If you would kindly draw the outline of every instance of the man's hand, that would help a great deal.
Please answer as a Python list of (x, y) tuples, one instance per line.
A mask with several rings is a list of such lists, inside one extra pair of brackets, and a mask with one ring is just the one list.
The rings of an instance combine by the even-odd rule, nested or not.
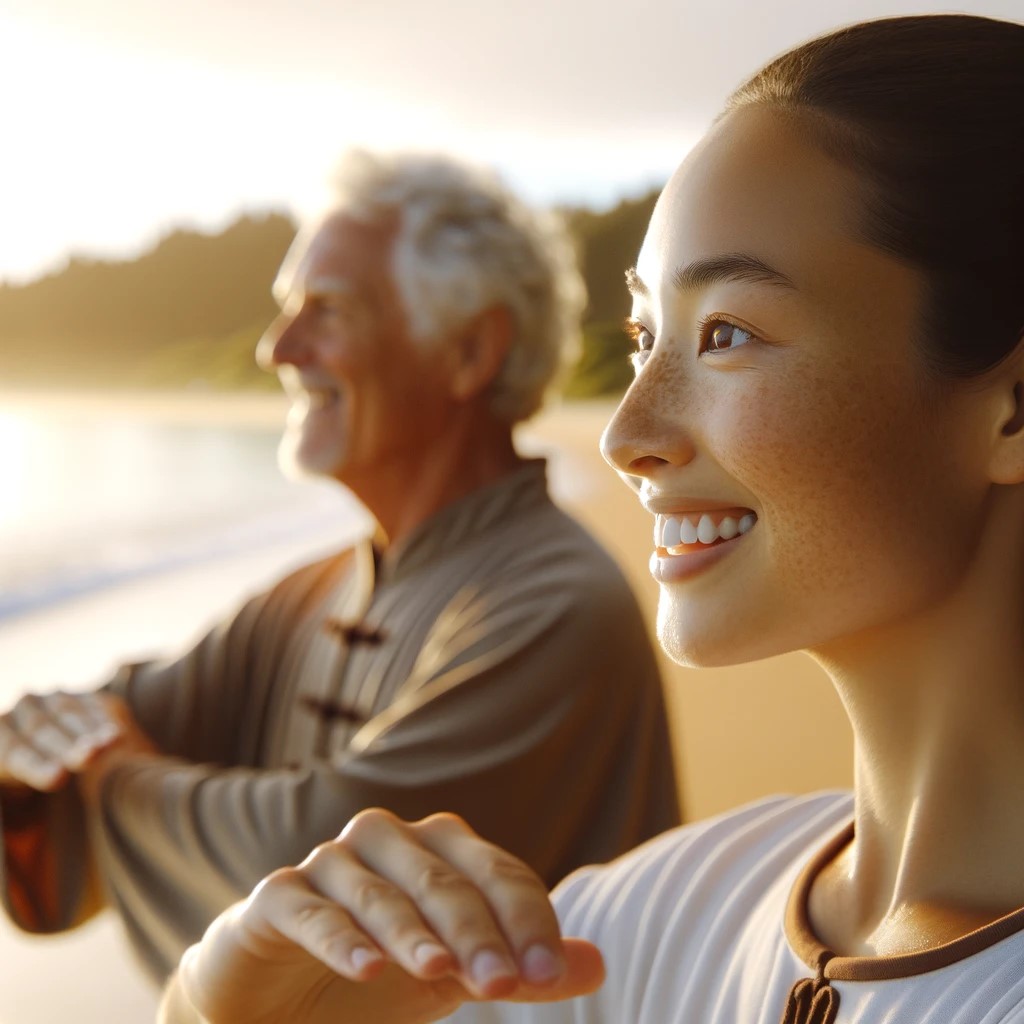
[(108, 694), (98, 694), (97, 698), (105, 712), (116, 725), (118, 733), (114, 741), (95, 750), (75, 773), (76, 782), (82, 795), (88, 804), (94, 803), (106, 775), (119, 764), (142, 756), (159, 755), (160, 751), (136, 721), (128, 705), (119, 697)]
[(178, 980), (189, 1000), (210, 1024), (355, 1024), (422, 1024), (445, 1017), (465, 1002), (497, 999), (542, 1002), (564, 999), (592, 992), (604, 981), (603, 961), (596, 947), (582, 940), (563, 939), (543, 883), (524, 863), (478, 837), (460, 818), (440, 814), (409, 825), (383, 810), (368, 810), (356, 816), (337, 840), (319, 846), (299, 867), (281, 869), (264, 880), (248, 900), (224, 912), (183, 959)]
[(0, 716), (0, 785), (19, 785), (40, 791), (55, 791), (68, 781), (69, 774), (81, 771), (97, 754), (119, 738), (124, 730), (111, 709), (116, 706), (105, 702), (117, 700), (90, 693), (74, 694), (60, 692), (44, 695), (26, 695), (8, 712)]

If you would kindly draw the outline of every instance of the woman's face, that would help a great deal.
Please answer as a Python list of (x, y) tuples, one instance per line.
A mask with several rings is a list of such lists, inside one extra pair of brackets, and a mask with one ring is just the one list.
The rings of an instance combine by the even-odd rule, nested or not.
[(734, 664), (797, 649), (824, 649), (901, 621), (949, 595), (968, 567), (982, 527), (988, 484), (981, 452), (984, 440), (966, 388), (940, 387), (927, 378), (916, 344), (923, 281), (917, 272), (858, 239), (859, 179), (804, 140), (791, 120), (766, 108), (751, 107), (733, 113), (720, 122), (676, 172), (657, 204), (631, 283), (637, 340), (636, 377), (602, 439), (604, 456), (619, 470), (642, 479), (641, 500), (656, 515), (652, 572), (660, 582), (659, 635), (668, 653), (684, 665)]

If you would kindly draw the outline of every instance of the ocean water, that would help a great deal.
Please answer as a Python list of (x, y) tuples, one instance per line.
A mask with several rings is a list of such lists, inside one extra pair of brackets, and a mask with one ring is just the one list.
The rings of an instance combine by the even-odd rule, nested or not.
[[(159, 400), (6, 395), (0, 391), (0, 712), (6, 711), (25, 690), (92, 688), (122, 662), (183, 650), (244, 596), (310, 555), (345, 542), (368, 527), (365, 514), (343, 489), (332, 483), (287, 482), (276, 466), (276, 446), (283, 409), (272, 395), (246, 415), (231, 398), (175, 396)], [(106, 911), (81, 928), (54, 936), (26, 936), (0, 915), (0, 1024), (45, 1024), (70, 1018), (85, 1024), (154, 1020), (159, 995), (134, 963), (114, 916)]]
[(358, 529), (364, 514), (346, 492), (331, 483), (287, 481), (276, 465), (277, 426), (153, 417), (142, 405), (112, 406), (101, 403), (46, 403), (35, 409), (31, 403), (0, 403), (0, 621), (160, 571), (208, 562), (324, 529), (344, 519)]

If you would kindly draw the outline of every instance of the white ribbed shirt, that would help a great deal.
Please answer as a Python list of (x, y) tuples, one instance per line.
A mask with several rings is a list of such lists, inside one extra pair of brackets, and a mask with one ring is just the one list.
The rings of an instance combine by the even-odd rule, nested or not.
[[(610, 864), (578, 871), (556, 888), (554, 900), (565, 934), (591, 939), (603, 952), (608, 974), (604, 987), (589, 997), (553, 1004), (468, 1004), (449, 1019), (458, 1024), (778, 1024), (793, 984), (812, 976), (817, 943), (807, 929), (802, 896), (813, 873), (849, 838), (853, 807), (851, 794), (830, 792), (795, 798), (770, 798), (710, 820), (667, 832)], [(937, 950), (906, 957), (836, 957), (824, 971), (841, 999), (836, 1024), (1024, 1024), (1024, 909)]]

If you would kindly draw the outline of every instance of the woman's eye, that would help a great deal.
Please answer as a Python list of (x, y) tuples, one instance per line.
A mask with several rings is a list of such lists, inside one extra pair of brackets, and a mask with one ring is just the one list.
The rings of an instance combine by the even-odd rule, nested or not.
[(704, 326), (703, 333), (705, 337), (705, 350), (711, 352), (718, 352), (736, 348), (747, 343), (753, 339), (754, 335), (749, 331), (736, 325), (718, 320), (713, 320)]
[(626, 331), (636, 347), (630, 355), (630, 360), (636, 370), (640, 368), (653, 348), (655, 340), (653, 333), (638, 321), (631, 318), (626, 321)]
[(654, 335), (646, 328), (640, 325), (635, 334), (634, 339), (638, 353), (643, 352), (648, 352), (654, 347)]

